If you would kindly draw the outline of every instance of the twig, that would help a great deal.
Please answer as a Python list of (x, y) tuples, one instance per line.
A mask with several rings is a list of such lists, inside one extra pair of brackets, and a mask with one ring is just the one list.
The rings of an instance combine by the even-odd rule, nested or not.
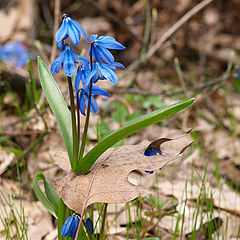
[(40, 5), (42, 9), (43, 16), (48, 27), (51, 32), (53, 32), (53, 20), (49, 10), (48, 6), (46, 2), (46, 0), (38, 0), (40, 3)]
[(166, 41), (176, 32), (189, 20), (196, 14), (205, 7), (212, 2), (214, 1), (212, 0), (203, 0), (202, 2), (198, 4), (193, 8), (189, 11), (166, 31), (162, 36), (153, 46), (146, 55), (144, 55), (138, 59), (139, 60), (133, 62), (125, 71), (125, 72), (121, 77), (121, 78), (125, 77), (128, 73), (132, 71), (144, 62), (150, 60), (150, 59), (159, 49), (163, 44)]
[(150, 50), (145, 57), (144, 61), (145, 61), (149, 60), (162, 45), (167, 39), (168, 39), (177, 31), (190, 19), (205, 7), (212, 2), (214, 1), (212, 0), (204, 0), (198, 4), (190, 10), (181, 18), (171, 27), (169, 28), (167, 32), (165, 32), (162, 36), (157, 42)]
[(9, 136), (22, 136), (33, 135), (37, 135), (43, 133), (47, 132), (46, 131), (45, 129), (45, 131), (41, 130), (26, 130), (28, 131), (14, 132), (0, 132), (0, 135)]
[[(186, 93), (185, 92), (184, 90), (181, 90), (173, 92), (168, 93), (166, 92), (151, 93), (147, 91), (137, 89), (129, 88), (131, 89), (115, 88), (109, 92), (112, 93), (119, 93), (132, 94), (136, 94), (146, 96), (163, 96), (168, 97), (177, 95), (182, 94)], [(204, 90), (202, 89), (213, 87), (213, 86), (218, 84), (221, 83), (227, 79), (228, 79), (229, 76), (223, 75), (208, 82), (204, 82), (197, 85), (191, 86), (193, 87), (186, 88), (186, 91), (193, 91)]]
[(54, 36), (57, 31), (58, 27), (59, 27), (59, 23), (61, 7), (61, 1), (59, 0), (55, 0), (55, 6), (54, 15), (54, 19), (53, 36), (53, 42), (51, 50), (51, 55), (50, 60), (51, 64), (53, 62), (56, 55), (57, 48), (57, 44), (55, 40), (55, 37)]

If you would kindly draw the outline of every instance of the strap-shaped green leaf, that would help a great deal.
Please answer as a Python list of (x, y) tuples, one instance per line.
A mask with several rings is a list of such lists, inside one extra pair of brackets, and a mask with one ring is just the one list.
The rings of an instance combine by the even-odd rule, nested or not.
[[(58, 206), (59, 200), (60, 198), (53, 187), (48, 183), (47, 183), (43, 174), (41, 173), (36, 173), (33, 183), (33, 187), (36, 194), (38, 198), (46, 209), (56, 218), (58, 218), (57, 216)], [(41, 180), (42, 180), (44, 184), (44, 187), (46, 195), (43, 193), (40, 187), (38, 181)], [(47, 198), (46, 196), (47, 194)]]
[(45, 64), (39, 56), (38, 59), (38, 65), (39, 77), (42, 88), (49, 104), (55, 116), (59, 126), (69, 157), (72, 166), (73, 152), (72, 131), (72, 126), (71, 115), (66, 103), (59, 88), (51, 74)]
[(82, 173), (86, 174), (89, 170), (92, 165), (99, 157), (103, 153), (109, 148), (122, 139), (123, 139), (138, 131), (143, 129), (164, 119), (176, 113), (190, 105), (195, 99), (186, 99), (166, 107), (157, 110), (142, 116), (128, 123), (116, 131), (112, 133), (106, 137), (92, 149), (87, 153), (81, 161), (79, 161), (76, 172), (78, 173)]

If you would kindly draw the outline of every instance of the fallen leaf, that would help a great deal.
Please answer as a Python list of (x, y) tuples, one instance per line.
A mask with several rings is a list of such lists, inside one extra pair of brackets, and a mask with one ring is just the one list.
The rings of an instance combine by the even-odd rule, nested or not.
[(15, 156), (14, 153), (10, 152), (6, 150), (0, 146), (0, 176), (3, 173), (12, 162), (13, 161)]
[[(138, 145), (131, 145), (108, 149), (94, 164), (87, 175), (77, 175), (71, 171), (70, 164), (66, 152), (58, 153), (54, 156), (57, 165), (67, 172), (66, 176), (61, 177), (54, 181), (53, 185), (58, 193), (69, 208), (72, 209), (81, 214), (84, 209), (89, 205), (96, 202), (115, 203), (122, 203), (130, 201), (145, 193), (146, 192), (143, 187), (133, 185), (128, 180), (128, 175), (134, 170), (143, 170), (152, 171), (157, 170), (172, 161), (180, 157), (183, 149), (186, 150), (185, 145), (180, 151), (168, 153), (168, 149), (162, 148), (163, 142), (175, 141), (176, 145), (180, 144), (183, 138), (189, 136), (185, 134), (180, 137), (170, 139), (159, 139), (150, 144), (145, 141)], [(144, 151), (152, 144), (160, 149), (160, 144), (161, 146), (162, 155), (149, 156), (145, 156)]]

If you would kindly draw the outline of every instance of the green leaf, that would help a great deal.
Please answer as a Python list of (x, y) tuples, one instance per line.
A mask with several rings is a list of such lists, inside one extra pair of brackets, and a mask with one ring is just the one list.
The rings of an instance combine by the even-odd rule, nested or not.
[[(46, 209), (56, 218), (58, 218), (57, 215), (58, 203), (60, 198), (53, 187), (49, 184), (47, 183), (43, 174), (41, 173), (36, 173), (33, 183), (33, 187), (36, 195)], [(38, 181), (43, 179), (46, 195), (43, 193), (40, 187)], [(47, 194), (47, 198), (46, 196)]]
[[(64, 238), (61, 234), (61, 230), (65, 220), (65, 216), (66, 208), (67, 208), (62, 199), (60, 197), (59, 202), (58, 215), (58, 219), (57, 223), (58, 227), (58, 240), (63, 240)], [(68, 211), (67, 211), (68, 213), (70, 212)]]
[(164, 119), (172, 115), (189, 106), (195, 99), (187, 99), (171, 105), (157, 110), (142, 116), (132, 121), (127, 123), (127, 124), (103, 139), (100, 143), (99, 143), (85, 155), (83, 159), (79, 163), (76, 170), (77, 173), (82, 173), (86, 174), (95, 161), (109, 148), (122, 139), (123, 139), (138, 131), (143, 129)]
[(71, 164), (73, 160), (73, 152), (72, 131), (72, 126), (71, 115), (66, 103), (59, 88), (51, 74), (45, 64), (39, 56), (38, 58), (38, 65), (39, 77), (42, 88), (49, 104), (55, 116), (61, 132), (69, 157)]

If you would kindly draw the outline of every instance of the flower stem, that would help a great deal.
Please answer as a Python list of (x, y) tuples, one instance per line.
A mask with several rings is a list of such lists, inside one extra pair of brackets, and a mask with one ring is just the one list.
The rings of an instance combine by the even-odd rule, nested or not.
[(71, 118), (72, 116), (72, 126), (73, 144), (73, 162), (71, 163), (73, 171), (75, 171), (76, 167), (77, 159), (78, 150), (77, 145), (77, 138), (76, 121), (75, 107), (74, 100), (73, 89), (71, 77), (68, 77), (68, 83), (70, 98)]
[(80, 152), (79, 156), (80, 162), (83, 156), (84, 151), (86, 142), (87, 134), (89, 124), (90, 114), (91, 99), (92, 89), (92, 78), (90, 82), (89, 98), (87, 112), (84, 128), (84, 130), (82, 140)]
[(77, 92), (77, 141), (78, 145), (77, 148), (79, 152), (80, 138), (80, 106), (79, 99), (78, 94), (79, 96), (79, 89)]
[[(80, 163), (83, 156), (86, 142), (87, 134), (89, 124), (90, 114), (91, 101), (92, 89), (92, 78), (90, 81), (89, 97), (88, 102), (87, 113), (85, 122), (83, 135), (82, 139), (80, 152), (79, 157), (79, 161)], [(91, 72), (93, 67), (92, 54), (92, 45), (91, 43), (90, 60), (91, 70)]]

